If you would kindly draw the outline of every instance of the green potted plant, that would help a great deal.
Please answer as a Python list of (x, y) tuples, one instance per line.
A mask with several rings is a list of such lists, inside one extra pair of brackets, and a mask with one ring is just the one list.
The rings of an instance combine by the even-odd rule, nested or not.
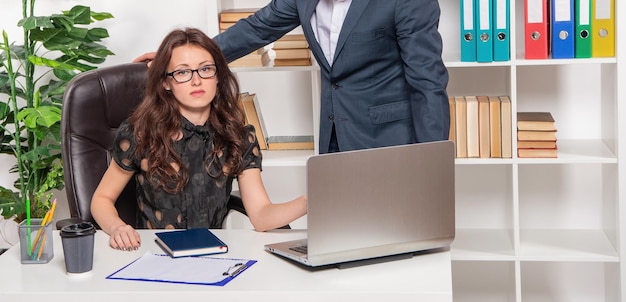
[(34, 16), (35, 0), (22, 0), (22, 17), (17, 26), (23, 29), (23, 42), (10, 42), (7, 32), (2, 30), (2, 38), (0, 42), (0, 153), (13, 156), (17, 163), (8, 172), (18, 174), (13, 189), (0, 187), (0, 211), (4, 218), (16, 217), (20, 221), (31, 216), (41, 218), (50, 207), (52, 195), (51, 190), (63, 188), (64, 183), (60, 151), (60, 127), (62, 96), (69, 81), (78, 73), (96, 68), (96, 65), (104, 62), (105, 58), (114, 54), (99, 42), (108, 37), (108, 31), (103, 28), (89, 28), (89, 24), (114, 17), (109, 13), (92, 12), (89, 7), (77, 5), (69, 10), (47, 16)]

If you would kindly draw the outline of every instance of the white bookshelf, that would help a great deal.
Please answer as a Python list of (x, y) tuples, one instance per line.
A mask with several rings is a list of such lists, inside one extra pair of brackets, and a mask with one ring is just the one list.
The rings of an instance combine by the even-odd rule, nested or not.
[[(456, 216), (457, 234), (451, 249), (455, 301), (626, 301), (626, 283), (622, 275), (626, 270), (623, 260), (626, 238), (623, 220), (626, 216), (626, 191), (626, 170), (623, 163), (626, 153), (619, 143), (626, 140), (626, 129), (622, 121), (626, 119), (626, 111), (619, 100), (625, 101), (626, 57), (624, 39), (618, 39), (626, 29), (626, 22), (620, 22), (620, 16), (626, 16), (626, 6), (615, 0), (617, 41), (615, 58), (604, 58), (553, 60), (525, 60), (523, 38), (523, 0), (511, 0), (511, 60), (506, 62), (480, 63), (460, 62), (459, 33), (459, 0), (440, 0), (441, 12), (440, 29), (444, 42), (444, 60), (450, 75), (448, 95), (507, 95), (511, 97), (514, 124), (516, 111), (551, 111), (556, 121), (559, 153), (556, 159), (511, 158), (507, 159), (456, 159)], [(288, 68), (235, 69), (245, 90), (253, 90), (258, 85), (268, 89), (260, 99), (278, 99), (276, 83), (282, 86), (298, 84), (297, 95), (278, 100), (282, 104), (298, 98), (312, 115), (297, 122), (310, 126), (316, 136), (319, 104), (319, 68)], [(264, 181), (274, 201), (289, 200), (304, 192), (304, 162), (312, 151), (264, 152)], [(221, 9), (236, 7), (259, 7), (269, 1), (248, 1), (222, 0), (209, 7), (209, 15), (216, 16)], [(216, 17), (209, 20), (209, 32), (217, 31)], [(282, 105), (272, 105), (266, 111), (280, 113)], [(305, 218), (291, 226), (306, 227)], [(514, 128), (513, 151), (517, 148)], [(298, 80), (297, 73), (304, 74), (304, 80)], [(271, 74), (272, 80), (262, 80)]]
[[(452, 246), (455, 301), (622, 301), (624, 288), (621, 237), (624, 193), (620, 191), (624, 170), (620, 164), (624, 155), (619, 146), (624, 136), (620, 122), (624, 117), (618, 101), (624, 98), (624, 90), (618, 84), (626, 69), (619, 61), (626, 59), (618, 50), (615, 58), (570, 59), (562, 60), (525, 60), (523, 38), (523, 0), (511, 0), (511, 40), (512, 60), (507, 62), (481, 63), (459, 62), (458, 1), (439, 0), (442, 10), (440, 29), (444, 38), (444, 57), (450, 74), (449, 95), (509, 95), (512, 102), (514, 124), (516, 111), (550, 111), (556, 119), (559, 154), (557, 159), (512, 158), (508, 159), (457, 159), (457, 236)], [(618, 34), (625, 30), (617, 16), (625, 16), (624, 9), (616, 2), (616, 26)], [(513, 150), (517, 149), (514, 132)]]

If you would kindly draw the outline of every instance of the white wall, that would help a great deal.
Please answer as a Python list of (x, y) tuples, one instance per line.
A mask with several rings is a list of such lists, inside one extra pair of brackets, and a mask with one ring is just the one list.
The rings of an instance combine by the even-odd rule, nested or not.
[[(110, 38), (106, 39), (104, 43), (115, 55), (108, 58), (102, 66), (106, 66), (129, 62), (143, 53), (156, 50), (162, 39), (172, 28), (189, 26), (201, 28), (206, 31), (208, 26), (207, 16), (208, 4), (211, 0), (185, 0), (181, 1), (159, 0), (40, 0), (36, 2), (35, 14), (46, 15), (67, 10), (76, 5), (90, 6), (93, 11), (110, 13), (116, 18), (92, 24), (92, 26), (105, 27), (109, 32)], [(22, 17), (21, 1), (13, 0), (2, 0), (0, 12), (0, 29), (6, 31), (9, 37), (9, 41), (22, 41), (22, 30), (16, 25)], [(15, 163), (12, 157), (5, 155), (0, 155), (0, 185), (12, 189), (12, 184), (16, 177), (8, 173), (9, 168)], [(59, 210), (57, 218), (69, 217), (66, 203)], [(56, 192), (60, 201), (66, 201), (65, 192)], [(214, 7), (212, 3), (211, 17), (215, 18)], [(0, 96), (1, 100), (5, 101), (4, 96)]]

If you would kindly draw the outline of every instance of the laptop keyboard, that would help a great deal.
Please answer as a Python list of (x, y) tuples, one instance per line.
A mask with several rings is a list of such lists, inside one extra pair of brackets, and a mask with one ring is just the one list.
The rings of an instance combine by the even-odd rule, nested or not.
[(290, 247), (289, 249), (297, 252), (303, 254), (307, 254), (308, 252), (308, 246), (306, 245), (298, 245), (296, 246)]

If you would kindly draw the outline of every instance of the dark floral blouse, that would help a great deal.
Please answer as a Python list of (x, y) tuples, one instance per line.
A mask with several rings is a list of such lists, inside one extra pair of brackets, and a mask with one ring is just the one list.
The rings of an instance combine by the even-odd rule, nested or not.
[[(112, 156), (116, 163), (125, 170), (135, 172), (139, 222), (136, 228), (163, 229), (207, 228), (220, 228), (227, 213), (226, 205), (232, 190), (233, 177), (224, 175), (206, 156), (213, 150), (213, 139), (212, 130), (206, 125), (197, 127), (183, 117), (182, 139), (174, 142), (174, 148), (186, 165), (189, 177), (188, 183), (184, 186), (183, 191), (177, 194), (171, 194), (160, 189), (156, 189), (151, 182), (146, 181), (147, 172), (141, 169), (142, 158), (138, 158), (133, 155), (136, 145), (132, 129), (126, 120), (119, 128), (114, 142)], [(247, 126), (248, 148), (244, 155), (244, 169), (261, 168), (262, 157), (253, 126)], [(225, 151), (220, 160), (224, 160)]]

